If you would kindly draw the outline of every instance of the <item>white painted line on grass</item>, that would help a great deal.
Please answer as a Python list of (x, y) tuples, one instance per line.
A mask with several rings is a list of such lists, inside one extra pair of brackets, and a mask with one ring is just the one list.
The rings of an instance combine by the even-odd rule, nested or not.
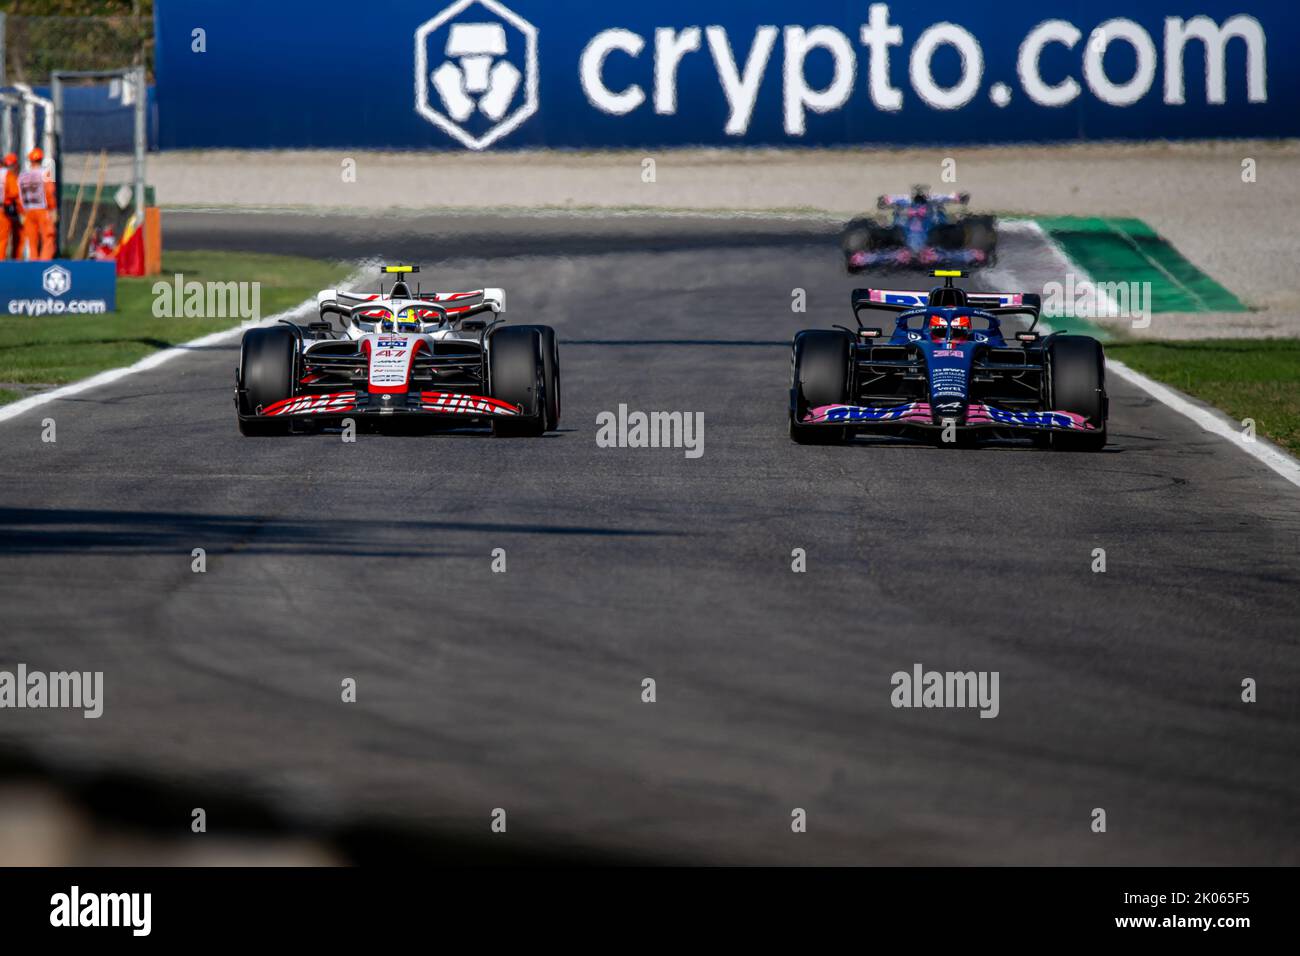
[(0, 421), (8, 420), (40, 406), (112, 383), (127, 377), (159, 366), (191, 351), (219, 344), (242, 334), (246, 329), (261, 325), (271, 325), (282, 319), (292, 319), (309, 313), (316, 308), (316, 298), (312, 297), (292, 308), (260, 320), (251, 321), (155, 352), (131, 365), (105, 371), (85, 379), (39, 393), (0, 407)]

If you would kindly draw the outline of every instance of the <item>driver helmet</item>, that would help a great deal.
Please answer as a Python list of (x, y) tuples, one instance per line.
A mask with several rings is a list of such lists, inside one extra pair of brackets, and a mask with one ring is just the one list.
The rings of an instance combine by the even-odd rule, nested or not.
[(422, 331), (421, 311), (415, 307), (411, 306), (396, 311), (396, 332), (418, 332)]
[(915, 185), (912, 190), (912, 203), (918, 205), (923, 205), (929, 202), (929, 198), (928, 191), (929, 187), (925, 185)]
[(411, 310), (405, 309), (395, 312), (386, 307), (364, 310), (357, 315), (361, 322), (373, 323), (373, 331), (378, 334), (391, 334), (404, 332), (421, 331), (418, 320), (414, 319)]
[(948, 329), (951, 325), (953, 341), (963, 341), (969, 337), (971, 330), (971, 319), (969, 315), (957, 314), (947, 321), (940, 313), (932, 313), (928, 323), (932, 341), (945, 341), (948, 337)]

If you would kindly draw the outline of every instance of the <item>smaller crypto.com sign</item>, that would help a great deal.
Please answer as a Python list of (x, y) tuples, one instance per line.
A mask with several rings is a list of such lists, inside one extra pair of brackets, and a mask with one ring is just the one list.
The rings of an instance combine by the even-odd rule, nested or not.
[(71, 315), (104, 314), (115, 310), (116, 270), (114, 262), (104, 262), (62, 259), (39, 261), (0, 261), (0, 314), (36, 317)]
[(672, 0), (618, 5), (562, 0), (390, 0), (377, 7), (291, 0), (268, 4), (157, 0), (157, 93), (162, 148), (231, 147), (563, 148), (745, 145), (822, 146), (876, 143), (973, 143), (1095, 139), (1295, 136), (1300, 133), (1300, 48), (1289, 0), (1095, 2), (907, 2)]

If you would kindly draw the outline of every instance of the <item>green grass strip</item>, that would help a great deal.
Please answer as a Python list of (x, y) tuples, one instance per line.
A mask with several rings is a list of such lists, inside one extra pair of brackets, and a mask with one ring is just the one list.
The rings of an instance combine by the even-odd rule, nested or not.
[(262, 318), (289, 309), (347, 275), (348, 266), (297, 257), (231, 252), (194, 252), (165, 253), (163, 275), (155, 277), (118, 279), (117, 312), (104, 315), (0, 316), (0, 404), (22, 397), (24, 393), (79, 380), (105, 370), (128, 365), (152, 353), (241, 323), (240, 317), (160, 317), (153, 314), (155, 282), (172, 283), (174, 274), (183, 274), (185, 282), (260, 282), (260, 311)]
[(1300, 339), (1236, 339), (1129, 343), (1107, 343), (1106, 354), (1147, 375), (1215, 406), (1237, 421), (1254, 419), (1256, 431), (1296, 454), (1300, 454)]

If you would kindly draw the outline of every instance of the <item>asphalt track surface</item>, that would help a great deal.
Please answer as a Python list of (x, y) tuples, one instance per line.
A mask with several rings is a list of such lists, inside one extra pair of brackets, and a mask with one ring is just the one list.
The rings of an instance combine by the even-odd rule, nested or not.
[[(1111, 444), (1103, 454), (1069, 455), (1008, 446), (975, 450), (860, 441), (846, 447), (796, 447), (784, 433), (790, 339), (796, 329), (846, 321), (850, 287), (827, 229), (798, 223), (462, 217), (442, 222), (196, 214), (169, 217), (171, 248), (222, 246), (413, 260), (441, 287), (506, 286), (512, 320), (550, 322), (561, 334), (565, 400), (561, 432), (535, 441), (473, 435), (240, 438), (230, 394), (237, 346), (214, 347), (0, 424), (0, 668), (105, 670), (105, 716), (95, 721), (64, 711), (0, 710), (0, 740), (72, 775), (112, 768), (260, 799), (291, 820), (386, 820), (422, 833), (647, 860), (903, 864), (1271, 864), (1300, 862), (1300, 661), (1300, 492), (1250, 457), (1113, 378)], [(704, 457), (688, 461), (679, 449), (598, 449), (595, 416), (618, 407), (705, 412)], [(999, 671), (1001, 712), (892, 708), (890, 675), (920, 662), (926, 669)], [(791, 313), (792, 288), (808, 289), (808, 314)], [(1258, 680), (1258, 703), (1240, 702), (1242, 678)], [(496, 807), (508, 811), (506, 835), (488, 833)], [(191, 573), (191, 549), (207, 549), (207, 573)], [(791, 573), (791, 549), (807, 549), (807, 573)], [(341, 703), (340, 681), (356, 678), (358, 702)], [(41, 443), (41, 419), (57, 420), (57, 443)], [(506, 549), (508, 572), (490, 573), (492, 549)], [(792, 809), (807, 810), (807, 833), (791, 833)], [(644, 677), (657, 681), (657, 703), (641, 702)], [(1107, 810), (1106, 834), (1089, 829), (1096, 807)], [(1092, 573), (1094, 548), (1106, 549), (1107, 572)]]

